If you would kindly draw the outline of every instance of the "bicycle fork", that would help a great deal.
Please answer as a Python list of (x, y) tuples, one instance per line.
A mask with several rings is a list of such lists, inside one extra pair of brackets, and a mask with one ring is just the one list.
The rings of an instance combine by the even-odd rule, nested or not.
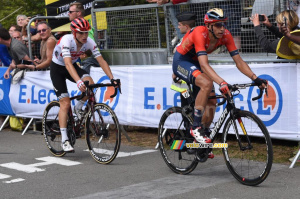
[[(235, 114), (230, 113), (232, 114), (230, 114), (232, 119), (234, 131), (236, 135), (237, 141), (238, 139), (239, 146), (242, 151), (244, 151), (248, 149), (252, 149), (254, 147), (251, 144), (249, 137), (242, 120), (240, 116), (236, 118), (234, 115)], [(248, 145), (249, 146), (243, 146), (242, 143), (241, 138), (239, 134), (236, 122), (236, 120), (237, 120), (240, 126), (242, 131), (246, 138)]]

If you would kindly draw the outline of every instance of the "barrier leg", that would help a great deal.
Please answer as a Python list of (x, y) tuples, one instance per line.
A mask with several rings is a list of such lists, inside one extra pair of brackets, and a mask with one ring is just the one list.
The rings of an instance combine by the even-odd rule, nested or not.
[(8, 121), (10, 116), (7, 116), (0, 128), (0, 131), (2, 131), (2, 130)]
[(124, 134), (128, 141), (131, 142), (131, 140), (123, 126), (124, 125), (120, 125), (121, 133)]
[[(295, 155), (293, 160), (289, 168), (293, 168), (298, 159), (300, 155), (300, 148), (299, 150), (296, 155)], [(300, 142), (299, 143), (300, 145)]]
[(27, 130), (34, 119), (35, 118), (31, 118), (29, 122), (25, 128), (22, 133), (23, 136)]

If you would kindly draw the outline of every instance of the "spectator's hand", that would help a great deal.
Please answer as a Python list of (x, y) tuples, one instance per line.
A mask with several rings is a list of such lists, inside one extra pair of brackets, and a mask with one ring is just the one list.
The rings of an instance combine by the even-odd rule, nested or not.
[(160, 5), (162, 5), (168, 3), (168, 0), (157, 0), (157, 4)]
[(269, 20), (267, 16), (264, 14), (260, 14), (262, 15), (266, 18), (265, 19), (262, 23), (267, 27), (271, 27), (272, 25)]
[(279, 29), (280, 32), (285, 36), (289, 38), (291, 36), (289, 28), (284, 26), (280, 26)]
[(5, 80), (6, 79), (9, 79), (10, 75), (10, 71), (8, 70), (7, 70), (4, 75)]
[(40, 64), (41, 62), (41, 60), (36, 57), (38, 56), (35, 56), (34, 62), (35, 66), (36, 64)]
[(157, 3), (157, 0), (145, 0), (149, 3)]
[(259, 15), (257, 14), (253, 14), (255, 15), (251, 15), (253, 16), (249, 18), (253, 23), (254, 26), (259, 26), (260, 24), (259, 19)]

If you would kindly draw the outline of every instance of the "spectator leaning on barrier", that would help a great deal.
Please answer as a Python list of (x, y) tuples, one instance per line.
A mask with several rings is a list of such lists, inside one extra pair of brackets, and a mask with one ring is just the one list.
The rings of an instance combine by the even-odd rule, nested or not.
[(24, 61), (33, 62), (30, 60), (28, 48), (22, 43), (19, 41), (15, 39), (10, 37), (9, 33), (4, 27), (0, 28), (0, 44), (3, 44), (9, 48), (10, 54), (12, 57), (12, 61), (4, 75), (4, 78), (8, 80), (10, 71), (16, 68), (24, 68), (34, 69), (34, 67), (24, 65), (22, 62), (22, 61), (26, 60)]
[[(46, 21), (41, 21), (43, 22), (39, 22), (37, 26), (37, 31), (40, 36), (42, 40), (40, 46), (40, 51), (41, 59), (38, 59), (35, 55), (34, 63), (37, 70), (46, 68), (50, 66), (52, 58), (53, 51), (57, 42), (56, 38), (52, 35), (51, 31), (51, 27), (49, 25)], [(34, 67), (33, 64), (32, 67)]]
[(265, 14), (260, 14), (264, 16), (264, 21), (262, 21), (262, 25), (263, 23), (278, 39), (271, 41), (264, 34), (260, 25), (259, 16), (259, 14), (256, 14), (249, 18), (253, 23), (255, 32), (258, 39), (258, 42), (263, 49), (267, 52), (272, 53), (276, 53), (276, 49), (280, 38), (282, 38), (283, 34), (278, 30), (284, 25), (284, 16), (286, 19), (286, 24), (290, 31), (291, 30), (295, 30), (300, 28), (297, 26), (299, 22), (299, 18), (296, 13), (292, 10), (285, 10), (278, 14), (276, 18), (277, 23), (277, 27), (271, 24), (268, 18)]

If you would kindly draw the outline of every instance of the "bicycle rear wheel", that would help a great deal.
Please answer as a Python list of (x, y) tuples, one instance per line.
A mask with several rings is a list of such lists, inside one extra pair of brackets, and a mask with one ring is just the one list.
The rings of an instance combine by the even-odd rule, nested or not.
[(159, 125), (158, 132), (158, 140), (161, 154), (165, 162), (172, 171), (179, 174), (187, 174), (193, 171), (196, 167), (198, 163), (195, 155), (188, 154), (185, 147), (181, 150), (175, 150), (171, 149), (174, 140), (186, 140), (185, 133), (189, 130), (184, 123), (192, 123), (192, 118), (187, 115), (183, 116), (181, 107), (172, 107), (165, 111), (161, 118)]
[(112, 109), (108, 105), (100, 103), (94, 106), (94, 112), (90, 111), (87, 116), (86, 123), (86, 139), (89, 150), (93, 158), (99, 163), (104, 164), (108, 164), (112, 162), (116, 157), (119, 151), (120, 147), (121, 139), (121, 135), (120, 126), (117, 117)]
[(44, 112), (43, 116), (42, 125), (43, 135), (46, 142), (48, 148), (53, 155), (56, 156), (60, 157), (65, 155), (67, 153), (63, 151), (61, 144), (61, 136), (60, 129), (59, 125), (58, 114), (60, 107), (60, 105), (58, 101), (51, 101), (47, 106)]
[[(239, 110), (235, 116), (236, 120), (234, 122), (230, 117), (227, 121), (224, 127), (223, 134), (223, 142), (228, 144), (228, 148), (223, 148), (223, 153), (226, 164), (228, 168), (232, 174), (237, 180), (243, 184), (252, 186), (257, 185), (263, 182), (267, 177), (270, 172), (272, 166), (273, 156), (273, 152), (271, 140), (267, 129), (261, 120), (257, 116), (250, 112), (246, 111)], [(242, 151), (236, 138), (235, 129), (236, 129), (240, 138), (242, 147), (244, 147)], [(232, 136), (229, 134), (234, 134)], [(250, 144), (249, 146), (248, 141)]]

